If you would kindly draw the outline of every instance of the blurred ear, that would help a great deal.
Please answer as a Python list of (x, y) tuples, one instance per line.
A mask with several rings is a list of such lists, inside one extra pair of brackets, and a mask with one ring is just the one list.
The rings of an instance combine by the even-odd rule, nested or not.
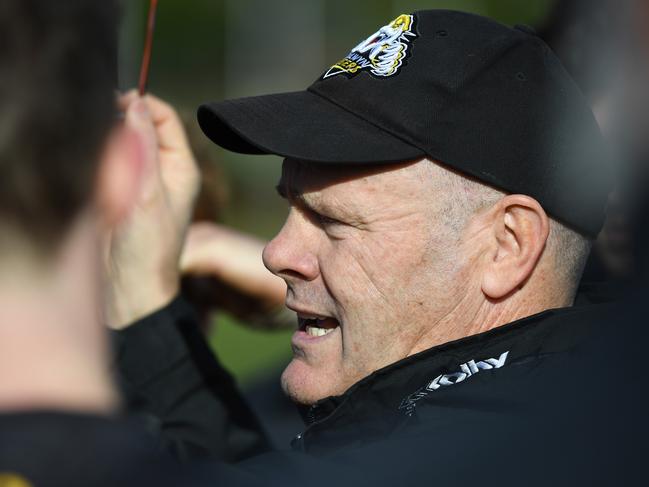
[(522, 286), (533, 273), (545, 247), (549, 233), (549, 220), (545, 212), (538, 202), (529, 196), (521, 195), (508, 195), (500, 200), (490, 212), (490, 236), (491, 240), (483, 274), (482, 289), (487, 297), (495, 300), (503, 298)]
[(144, 172), (144, 157), (143, 142), (138, 134), (133, 130), (122, 124), (113, 130), (105, 146), (97, 177), (96, 190), (96, 203), (101, 215), (102, 222), (106, 227), (111, 228), (118, 224), (128, 216), (134, 207), (139, 196), (143, 182)]

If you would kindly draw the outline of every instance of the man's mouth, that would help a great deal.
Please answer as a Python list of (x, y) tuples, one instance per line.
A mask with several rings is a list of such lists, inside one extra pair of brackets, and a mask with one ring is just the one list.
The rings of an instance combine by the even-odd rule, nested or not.
[(316, 337), (321, 337), (333, 332), (337, 328), (340, 326), (339, 322), (335, 319), (330, 317), (312, 316), (307, 316), (298, 314), (298, 326), (300, 331), (306, 332), (309, 336)]

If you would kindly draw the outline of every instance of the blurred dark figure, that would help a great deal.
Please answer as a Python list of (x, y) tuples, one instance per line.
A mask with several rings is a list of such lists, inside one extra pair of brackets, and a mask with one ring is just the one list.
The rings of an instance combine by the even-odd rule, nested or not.
[(643, 189), (636, 187), (637, 167), (636, 161), (642, 158), (644, 141), (630, 137), (630, 113), (625, 112), (623, 96), (629, 80), (625, 75), (625, 65), (631, 44), (629, 19), (633, 3), (608, 0), (559, 0), (545, 23), (539, 30), (539, 34), (556, 53), (591, 103), (594, 112), (603, 131), (615, 149), (618, 161), (616, 190), (612, 193), (609, 202), (607, 221), (594, 245), (582, 279), (586, 290), (592, 282), (600, 283), (592, 299), (602, 299), (595, 295), (602, 292), (601, 283), (608, 283), (604, 292), (618, 298), (626, 293), (635, 268), (633, 242), (631, 231), (633, 212), (637, 197)]
[(635, 274), (639, 279), (642, 292), (646, 293), (649, 289), (649, 115), (649, 3), (641, 0), (632, 0), (633, 12), (630, 23), (630, 31), (628, 47), (625, 51), (623, 76), (625, 82), (622, 88), (620, 107), (621, 117), (624, 121), (621, 130), (625, 135), (625, 140), (631, 148), (633, 159), (627, 180), (628, 192), (634, 196), (631, 220), (633, 230)]
[(649, 290), (649, 74), (649, 4), (642, 0), (633, 0), (629, 2), (631, 14), (625, 48), (621, 57), (623, 61), (622, 74), (623, 81), (620, 90), (618, 113), (620, 137), (628, 147), (627, 151), (631, 156), (626, 181), (625, 189), (630, 202), (629, 223), (633, 244), (634, 277), (636, 286), (635, 293), (638, 298), (638, 303), (642, 303)]
[(623, 33), (628, 31), (627, 17), (624, 2), (609, 0), (559, 0), (545, 22), (539, 29), (538, 33), (554, 51), (585, 94), (595, 106), (611, 92), (612, 84), (619, 79), (622, 60), (620, 54), (624, 41)]
[[(580, 431), (571, 424), (568, 439), (578, 435), (594, 445), (591, 450), (582, 451), (584, 462), (600, 461), (608, 465), (606, 475), (597, 479), (603, 485), (646, 485), (646, 439), (649, 432), (649, 382), (644, 371), (645, 347), (648, 339), (646, 300), (649, 289), (649, 4), (643, 0), (618, 1), (598, 0), (594, 1), (560, 1), (543, 34), (588, 96), (601, 126), (616, 148), (619, 159), (617, 189), (611, 197), (607, 221), (595, 245), (584, 275), (584, 280), (609, 282), (621, 302), (611, 315), (602, 317), (598, 327), (600, 331), (589, 350), (589, 358), (572, 371), (584, 379), (573, 393), (574, 403), (584, 410), (583, 419), (592, 425)], [(570, 395), (565, 394), (566, 405), (571, 402)], [(602, 367), (593, 367), (596, 362), (602, 363)], [(590, 472), (591, 468), (586, 466), (583, 471)], [(595, 430), (585, 433), (596, 424)]]
[(4, 487), (171, 485), (175, 474), (173, 464), (159, 452), (150, 437), (133, 422), (119, 418), (119, 400), (110, 372), (110, 349), (103, 321), (101, 264), (103, 259), (102, 239), (131, 215), (142, 187), (142, 176), (147, 170), (143, 156), (146, 140), (138, 122), (145, 116), (141, 102), (125, 105), (125, 123), (118, 123), (115, 93), (116, 28), (119, 15), (117, 1), (63, 0), (0, 0), (0, 485)]

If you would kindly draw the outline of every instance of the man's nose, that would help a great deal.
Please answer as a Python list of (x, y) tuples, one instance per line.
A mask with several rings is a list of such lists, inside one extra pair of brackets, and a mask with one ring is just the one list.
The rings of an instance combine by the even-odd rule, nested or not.
[(303, 280), (310, 281), (315, 279), (319, 274), (318, 259), (311, 249), (314, 236), (309, 234), (308, 222), (294, 210), (291, 210), (286, 222), (280, 232), (265, 247), (263, 253), (263, 260), (266, 267), (274, 274), (284, 279), (288, 282), (292, 280)]

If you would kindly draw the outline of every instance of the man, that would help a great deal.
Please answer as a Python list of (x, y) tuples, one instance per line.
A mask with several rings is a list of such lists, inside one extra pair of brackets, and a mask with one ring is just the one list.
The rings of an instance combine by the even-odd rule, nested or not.
[[(434, 470), (436, 480), (498, 479), (503, 467), (513, 472), (533, 464), (540, 453), (531, 445), (523, 463), (519, 451), (510, 449), (533, 431), (537, 440), (562, 438), (561, 411), (572, 411), (573, 402), (548, 399), (573, 397), (557, 386), (563, 380), (572, 380), (573, 362), (603, 310), (571, 307), (590, 242), (601, 228), (608, 189), (607, 153), (589, 106), (548, 48), (527, 27), (509, 28), (478, 16), (448, 11), (424, 11), (400, 16), (354, 48), (349, 55), (329, 69), (306, 91), (215, 103), (199, 108), (199, 124), (213, 141), (227, 149), (250, 154), (271, 153), (286, 157), (278, 191), (292, 205), (285, 226), (264, 251), (265, 265), (288, 283), (287, 306), (298, 313), (298, 329), (292, 340), (294, 357), (281, 378), (285, 392), (303, 408), (307, 429), (294, 440), (293, 449), (310, 455), (290, 454), (253, 459), (248, 467), (263, 476), (288, 460), (282, 480), (291, 481), (310, 471), (309, 481), (341, 481), (340, 469), (351, 468), (353, 480), (390, 482), (419, 481)], [(136, 380), (164, 434), (175, 436), (166, 424), (165, 408), (207, 412), (215, 404), (191, 398), (191, 391), (163, 358), (172, 350), (174, 357), (191, 355), (193, 344), (182, 338), (192, 326), (192, 314), (172, 291), (147, 299), (147, 286), (161, 287), (161, 274), (146, 276), (147, 257), (142, 253), (128, 268), (150, 314), (129, 329), (127, 323), (143, 316), (125, 315), (114, 326), (120, 329), (127, 362), (120, 363), (123, 376)], [(219, 452), (219, 439), (198, 414), (181, 418), (204, 436), (203, 453)], [(182, 377), (204, 377), (203, 388), (219, 388), (219, 380), (186, 366)], [(570, 468), (561, 449), (543, 453), (545, 460)], [(565, 439), (567, 449), (581, 444), (572, 436)], [(476, 468), (468, 469), (459, 458), (473, 459)], [(490, 445), (503, 456), (487, 455)]]

